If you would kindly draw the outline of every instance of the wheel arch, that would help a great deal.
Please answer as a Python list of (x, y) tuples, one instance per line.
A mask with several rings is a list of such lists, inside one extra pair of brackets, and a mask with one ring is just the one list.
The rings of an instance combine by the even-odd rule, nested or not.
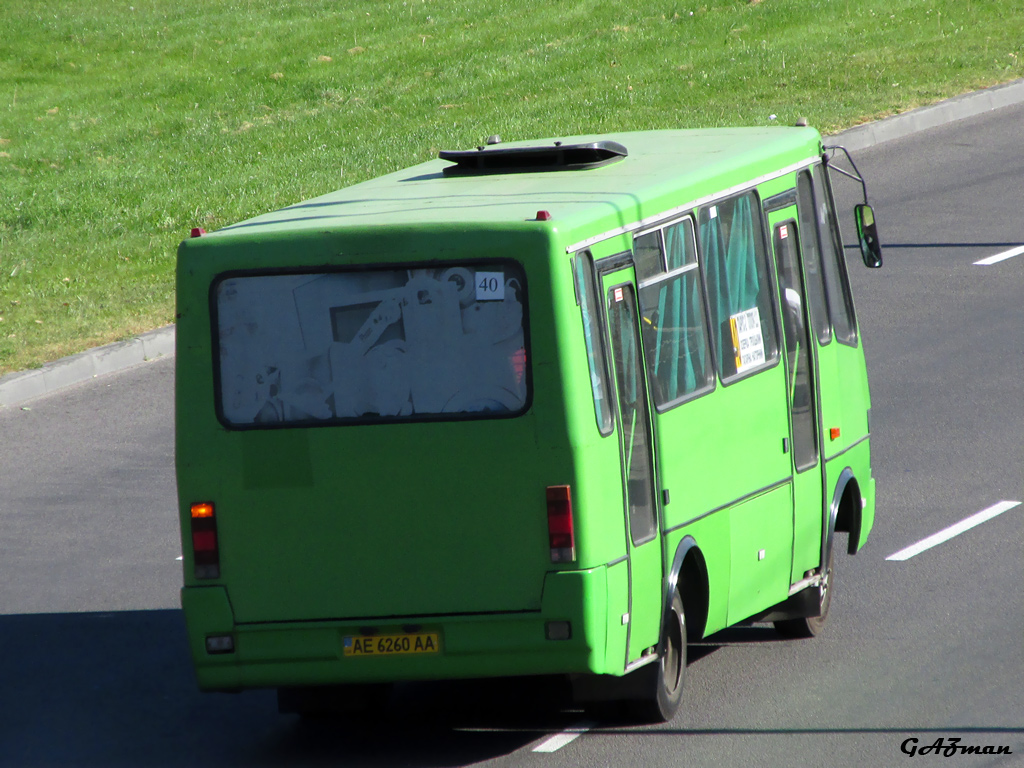
[(695, 640), (703, 638), (708, 612), (709, 602), (707, 569), (704, 557), (694, 538), (687, 534), (677, 545), (669, 568), (667, 572), (663, 599), (664, 613), (668, 611), (674, 592), (678, 589), (682, 600), (688, 639)]
[[(857, 553), (861, 536), (863, 507), (859, 484), (851, 468), (847, 466), (842, 472), (836, 484), (830, 507), (829, 539), (836, 532), (845, 532), (849, 534), (847, 552), (852, 555)], [(824, 547), (831, 546), (831, 541), (825, 541)]]

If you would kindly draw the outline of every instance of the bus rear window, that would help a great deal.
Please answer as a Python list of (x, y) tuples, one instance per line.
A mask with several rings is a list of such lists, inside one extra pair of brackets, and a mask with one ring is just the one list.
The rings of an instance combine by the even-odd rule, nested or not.
[(425, 419), (502, 417), (518, 415), (528, 408), (529, 378), (525, 316), (525, 277), (519, 264), (504, 261), (429, 268), (369, 268), (361, 271), (224, 275), (212, 286), (219, 417), (228, 426), (242, 428), (377, 421), (409, 421)]

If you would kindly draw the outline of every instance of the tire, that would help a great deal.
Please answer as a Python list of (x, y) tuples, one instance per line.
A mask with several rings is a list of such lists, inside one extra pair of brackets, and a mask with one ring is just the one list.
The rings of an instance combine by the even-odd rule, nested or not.
[(827, 564), (820, 593), (819, 616), (782, 620), (774, 622), (775, 629), (780, 635), (790, 638), (811, 638), (819, 636), (824, 629), (827, 620), (833, 593), (835, 572), (832, 554), (832, 548), (830, 545), (827, 560)]
[(660, 657), (657, 663), (650, 664), (634, 673), (647, 678), (644, 682), (645, 695), (641, 699), (628, 702), (630, 712), (638, 719), (647, 722), (667, 722), (673, 718), (681, 702), (686, 672), (687, 630), (682, 600), (677, 590), (665, 617), (659, 647)]

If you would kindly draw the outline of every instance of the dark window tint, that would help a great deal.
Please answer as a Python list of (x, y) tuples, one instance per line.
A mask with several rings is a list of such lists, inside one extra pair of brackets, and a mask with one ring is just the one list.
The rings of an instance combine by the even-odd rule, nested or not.
[(831, 341), (831, 329), (826, 302), (820, 243), (822, 239), (832, 237), (828, 229), (820, 232), (810, 174), (803, 170), (798, 177), (798, 206), (800, 225), (800, 241), (803, 265), (806, 279), (806, 295), (811, 325), (819, 343), (823, 345)]
[(814, 383), (811, 366), (810, 336), (805, 317), (805, 292), (800, 270), (798, 234), (793, 220), (776, 226), (774, 233), (774, 245), (776, 256), (783, 317), (787, 379), (792, 420), (793, 452), (795, 468), (800, 471), (816, 465), (818, 456)]
[(625, 473), (630, 534), (634, 544), (638, 545), (653, 538), (655, 534), (655, 515), (652, 487), (652, 471), (651, 440), (636, 315), (635, 300), (631, 284), (610, 289), (608, 296), (608, 314), (620, 419), (621, 444)]
[(585, 343), (597, 424), (602, 435), (610, 434), (613, 428), (613, 416), (607, 393), (609, 388), (607, 369), (599, 324), (598, 301), (591, 257), (589, 253), (581, 253), (574, 258), (574, 274), (583, 323)]
[(633, 247), (637, 278), (641, 282), (663, 272), (665, 268), (664, 263), (664, 250), (661, 231), (655, 231), (635, 238)]
[(822, 166), (817, 164), (813, 169), (813, 187), (818, 225), (822, 235), (822, 262), (825, 280), (830, 317), (836, 337), (842, 343), (853, 345), (857, 343), (856, 326), (852, 298), (849, 285), (844, 253)]

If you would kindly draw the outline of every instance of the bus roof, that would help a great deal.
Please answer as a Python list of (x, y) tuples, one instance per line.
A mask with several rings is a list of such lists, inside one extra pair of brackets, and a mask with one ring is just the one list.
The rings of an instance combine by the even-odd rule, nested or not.
[[(506, 229), (541, 225), (559, 229), (569, 237), (612, 229), (657, 215), (670, 208), (752, 182), (820, 154), (820, 136), (814, 128), (767, 127), (646, 131), (503, 143), (496, 147), (553, 146), (557, 140), (567, 145), (602, 141), (623, 144), (629, 156), (584, 170), (552, 170), (521, 172), (443, 173), (452, 163), (438, 158), (223, 228), (212, 235), (278, 236), (310, 230), (336, 231), (350, 228), (468, 226)], [(538, 211), (547, 211), (551, 218), (543, 223), (537, 220)]]

